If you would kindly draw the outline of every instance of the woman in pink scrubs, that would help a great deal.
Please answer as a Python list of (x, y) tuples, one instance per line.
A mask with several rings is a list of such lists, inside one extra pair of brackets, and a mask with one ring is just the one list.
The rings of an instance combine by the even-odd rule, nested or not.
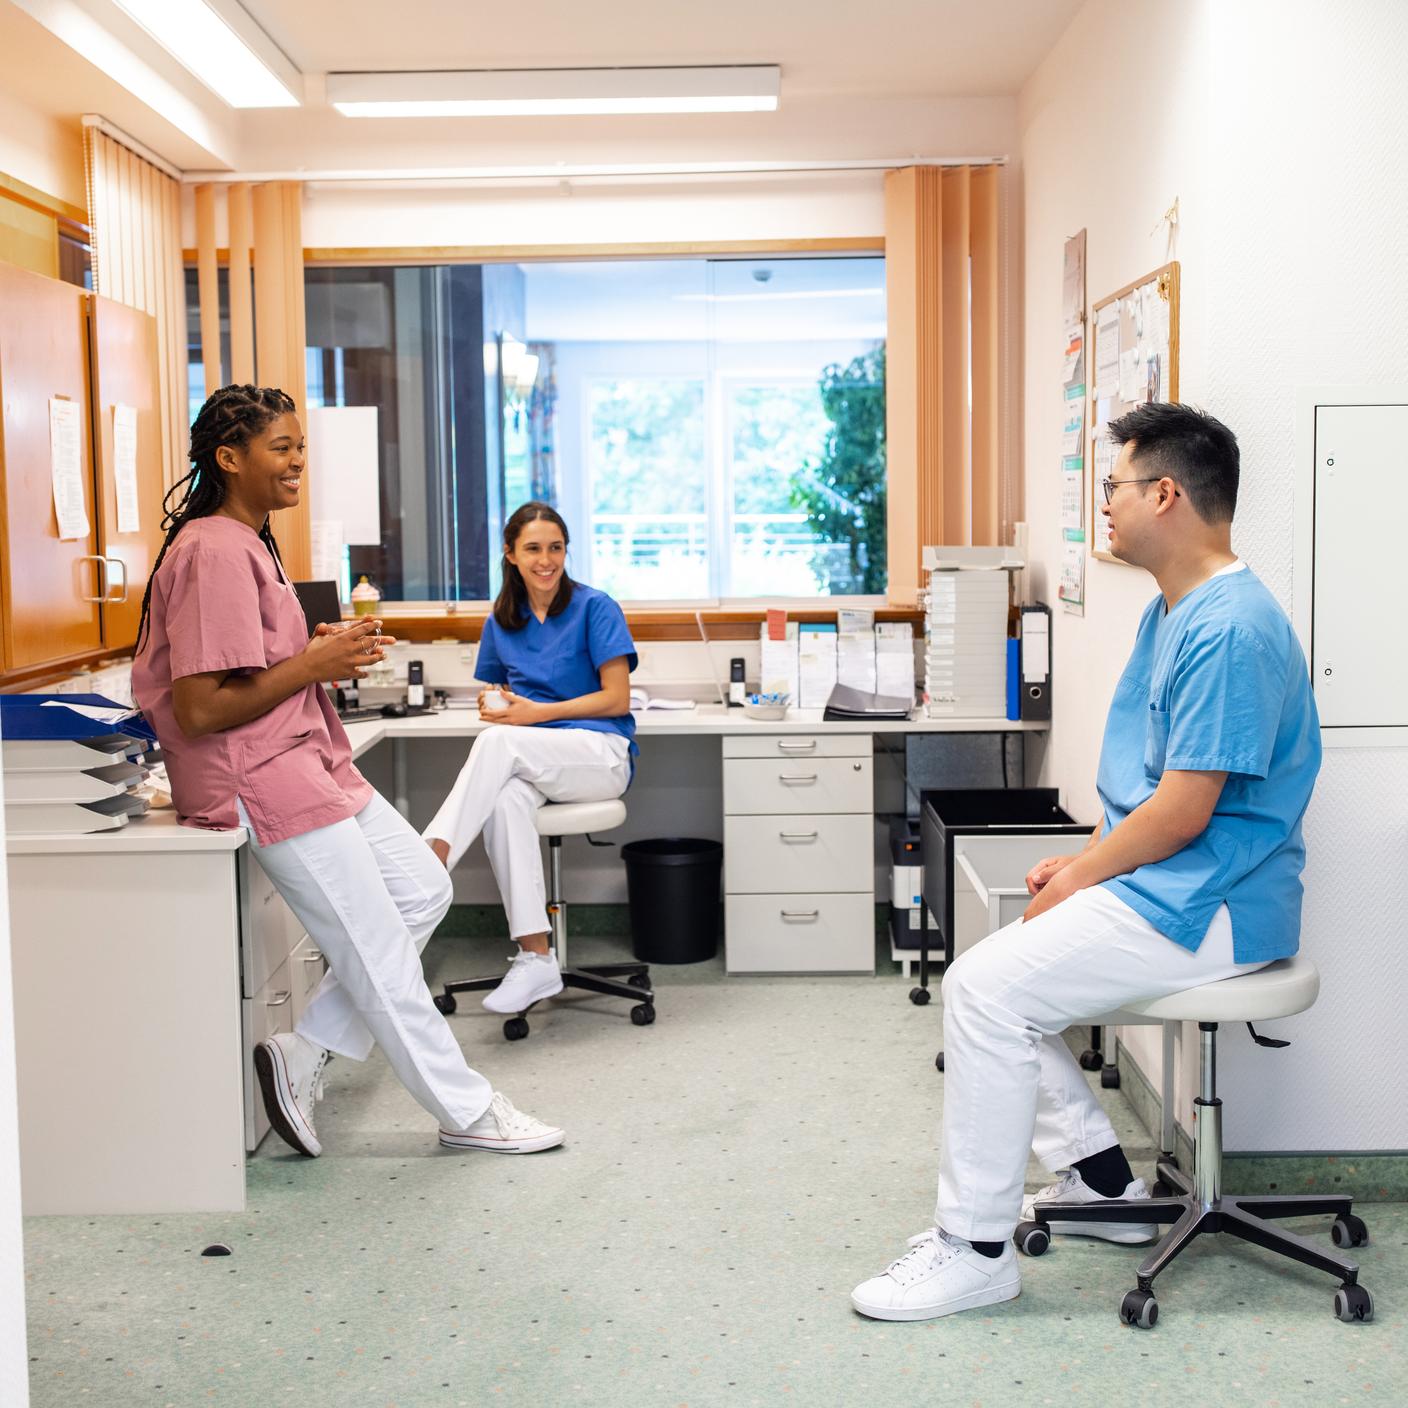
[(452, 901), (449, 877), (413, 828), (362, 777), (323, 683), (358, 675), (384, 654), (379, 621), (323, 628), (309, 641), (302, 609), (281, 565), (269, 514), (298, 504), (305, 467), (303, 434), (292, 400), (280, 390), (228, 385), (208, 399), (191, 430), (192, 472), (168, 494), (167, 536), (146, 591), (132, 689), (162, 743), (175, 806), (184, 825), (220, 829), (245, 826), (254, 854), (331, 966), (295, 1032), (277, 1035), (255, 1048), (255, 1063), (271, 1124), (294, 1149), (312, 1157), (322, 1152), (313, 1121), (329, 1052), (362, 1061), (379, 1044), (406, 1088), (439, 1122), (442, 1146), (524, 1154), (562, 1143), (564, 1133), (518, 1111), (468, 1064), (425, 984), (419, 954)]

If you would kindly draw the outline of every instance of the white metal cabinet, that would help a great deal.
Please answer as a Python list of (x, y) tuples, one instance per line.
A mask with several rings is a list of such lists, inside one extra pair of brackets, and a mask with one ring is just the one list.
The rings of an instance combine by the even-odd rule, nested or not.
[(874, 803), (873, 740), (870, 734), (760, 734), (723, 738), (726, 967), (730, 973), (874, 971)]

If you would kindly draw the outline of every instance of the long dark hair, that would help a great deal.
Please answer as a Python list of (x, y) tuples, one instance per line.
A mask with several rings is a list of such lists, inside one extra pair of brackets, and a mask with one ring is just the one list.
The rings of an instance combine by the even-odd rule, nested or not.
[[(191, 428), (189, 457), (194, 467), (164, 495), (162, 528), (166, 535), (145, 589), (135, 652), (140, 653), (148, 633), (152, 584), (165, 556), (180, 530), (190, 521), (214, 514), (226, 500), (227, 477), (216, 462), (216, 452), (222, 445), (243, 448), (277, 416), (295, 411), (295, 401), (281, 390), (250, 385), (228, 385), (207, 398)], [(282, 561), (267, 517), (259, 534), (276, 561)]]
[[(505, 523), (503, 537), (502, 584), (492, 610), (493, 619), (504, 630), (519, 630), (526, 622), (529, 609), (528, 591), (520, 571), (508, 558), (508, 553), (514, 550), (520, 534), (532, 522), (545, 519), (561, 530), (565, 546), (570, 543), (570, 536), (565, 522), (555, 508), (542, 501), (529, 501), (518, 508)], [(564, 569), (556, 595), (547, 612), (550, 617), (561, 614), (572, 600), (575, 584)]]

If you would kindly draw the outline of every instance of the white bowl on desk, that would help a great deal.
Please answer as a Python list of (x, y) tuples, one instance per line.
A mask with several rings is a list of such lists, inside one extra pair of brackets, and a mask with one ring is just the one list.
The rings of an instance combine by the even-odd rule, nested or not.
[(789, 696), (782, 696), (780, 700), (760, 701), (757, 696), (746, 696), (741, 707), (747, 717), (761, 721), (780, 721), (785, 717), (789, 707)]

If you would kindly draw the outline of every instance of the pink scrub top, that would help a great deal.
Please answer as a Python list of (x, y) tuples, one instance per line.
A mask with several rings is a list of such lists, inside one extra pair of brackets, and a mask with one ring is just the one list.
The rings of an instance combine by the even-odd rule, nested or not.
[(178, 534), (152, 582), (148, 638), (132, 669), (133, 694), (160, 740), (180, 822), (197, 828), (230, 829), (239, 825), (235, 798), (242, 799), (260, 845), (272, 844), (355, 816), (373, 796), (373, 790), (353, 765), (350, 742), (323, 687), (313, 683), (249, 722), (191, 740), (175, 721), (171, 682), (184, 676), (221, 671), (248, 673), (269, 668), (302, 652), (308, 642), (306, 621), (296, 594), (257, 532), (231, 517), (212, 515), (189, 522)]

